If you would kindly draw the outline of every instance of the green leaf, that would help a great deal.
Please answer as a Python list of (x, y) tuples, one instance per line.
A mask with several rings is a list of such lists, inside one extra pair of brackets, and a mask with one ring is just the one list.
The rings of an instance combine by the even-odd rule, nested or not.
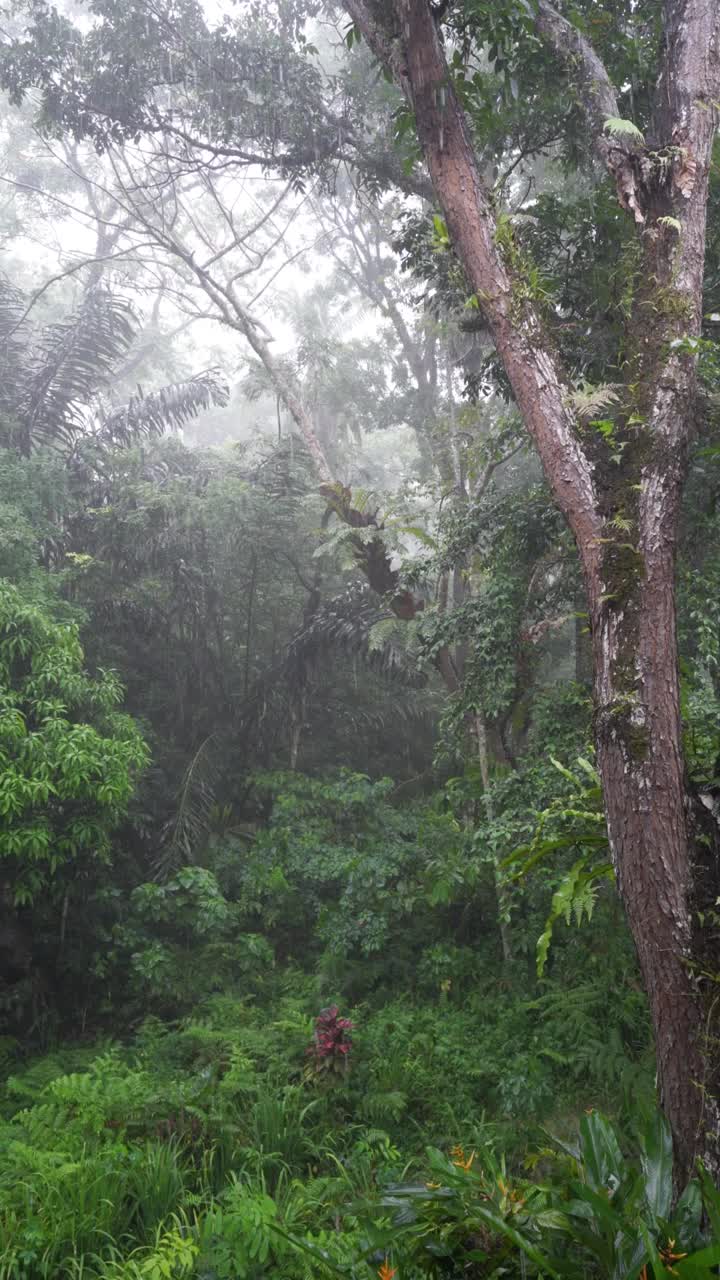
[(720, 1240), (720, 1194), (712, 1179), (702, 1165), (698, 1169), (704, 1207), (715, 1237)]
[(619, 1184), (624, 1174), (624, 1161), (614, 1129), (609, 1122), (601, 1113), (593, 1111), (588, 1115), (583, 1116), (580, 1126), (580, 1144), (583, 1166), (588, 1185), (595, 1191), (605, 1191), (614, 1184)]
[(354, 23), (351, 23), (346, 30), (344, 34), (344, 38), (348, 51), (352, 49), (353, 45), (361, 43), (362, 37), (360, 30)]
[(672, 1175), (673, 1159), (672, 1137), (665, 1116), (658, 1109), (642, 1139), (641, 1160), (645, 1181), (645, 1194), (648, 1205), (653, 1215), (657, 1218), (667, 1219), (672, 1205), (673, 1189)]
[(717, 1275), (716, 1268), (720, 1261), (720, 1243), (716, 1243), (696, 1251), (688, 1256), (673, 1263), (671, 1274), (684, 1280), (706, 1280)]
[(450, 244), (450, 240), (447, 226), (444, 220), (436, 213), (433, 217), (433, 223), (435, 235), (435, 247), (443, 250), (449, 248)]
[(656, 1244), (646, 1226), (644, 1222), (639, 1222), (639, 1228), (640, 1232), (649, 1254), (653, 1269), (655, 1280), (671, 1280), (671, 1273), (666, 1269), (658, 1252)]
[(498, 1214), (483, 1207), (476, 1206), (473, 1211), (475, 1217), (511, 1242), (532, 1262), (538, 1267), (541, 1273), (552, 1280), (561, 1280), (561, 1276), (554, 1268), (549, 1259), (539, 1248), (529, 1241), (517, 1230)]
[(534, 1221), (540, 1228), (548, 1230), (557, 1230), (567, 1232), (573, 1228), (570, 1220), (566, 1214), (556, 1209), (549, 1209), (539, 1213), (534, 1217)]
[(680, 1238), (692, 1238), (699, 1230), (702, 1217), (702, 1197), (700, 1185), (697, 1179), (693, 1179), (688, 1184), (677, 1202), (673, 1216), (673, 1229), (677, 1231)]
[(552, 764), (565, 778), (576, 786), (578, 785), (578, 780), (575, 775), (558, 761), (555, 757), (550, 756), (550, 761)]
[(585, 758), (580, 755), (577, 759), (577, 764), (587, 775), (595, 785), (600, 786), (600, 777), (596, 768)]

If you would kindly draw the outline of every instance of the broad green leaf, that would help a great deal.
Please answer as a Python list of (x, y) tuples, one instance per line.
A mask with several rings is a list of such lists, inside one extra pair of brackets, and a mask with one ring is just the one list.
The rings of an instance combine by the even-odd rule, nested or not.
[(615, 1132), (608, 1120), (598, 1112), (594, 1111), (582, 1117), (580, 1128), (580, 1139), (582, 1162), (588, 1184), (595, 1191), (606, 1190), (614, 1184), (619, 1184), (625, 1172), (624, 1161)]
[(569, 781), (575, 786), (579, 785), (577, 777), (560, 762), (550, 755), (550, 761), (555, 768)]
[(639, 1228), (640, 1232), (649, 1254), (654, 1274), (655, 1280), (672, 1280), (672, 1274), (664, 1265), (657, 1248), (656, 1244), (646, 1226), (644, 1222), (639, 1222)]
[(511, 1242), (535, 1264), (543, 1275), (553, 1280), (562, 1280), (561, 1276), (554, 1268), (550, 1260), (539, 1248), (529, 1241), (515, 1228), (500, 1215), (483, 1207), (475, 1207), (474, 1216)]
[(715, 1237), (720, 1240), (720, 1194), (712, 1179), (703, 1166), (701, 1165), (698, 1170), (702, 1193), (703, 1204)]
[(666, 1219), (669, 1215), (672, 1203), (673, 1187), (672, 1175), (673, 1159), (672, 1137), (665, 1116), (658, 1109), (642, 1138), (641, 1160), (645, 1181), (645, 1195), (649, 1207), (654, 1217)]
[(673, 1229), (677, 1229), (681, 1238), (692, 1237), (699, 1229), (702, 1217), (702, 1196), (699, 1182), (694, 1178), (687, 1186), (678, 1200), (673, 1216)]
[(709, 1280), (709, 1278), (717, 1275), (717, 1267), (720, 1262), (720, 1243), (716, 1243), (694, 1252), (684, 1259), (673, 1261), (671, 1274), (685, 1280)]

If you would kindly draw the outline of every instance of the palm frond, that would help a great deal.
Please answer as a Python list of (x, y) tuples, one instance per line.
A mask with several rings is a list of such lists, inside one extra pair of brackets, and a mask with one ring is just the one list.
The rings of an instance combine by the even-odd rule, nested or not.
[(225, 406), (229, 398), (229, 389), (216, 370), (211, 369), (185, 381), (172, 384), (144, 395), (141, 390), (124, 406), (109, 412), (102, 418), (98, 437), (109, 444), (127, 445), (137, 439), (163, 435), (167, 431), (180, 430), (202, 412), (214, 406)]
[(346, 727), (351, 724), (357, 732), (392, 732), (397, 730), (399, 725), (406, 727), (426, 722), (437, 714), (437, 705), (425, 689), (409, 689), (402, 687), (384, 691), (382, 705), (350, 706), (347, 699), (329, 700), (326, 704), (328, 721), (335, 717), (341, 719)]
[(312, 664), (320, 662), (329, 652), (342, 652), (359, 658), (374, 670), (409, 684), (422, 683), (422, 676), (409, 654), (407, 645), (398, 643), (399, 628), (409, 629), (410, 623), (401, 624), (365, 592), (349, 591), (329, 602), (317, 611), (291, 641), (288, 651), (288, 663)]
[(219, 745), (219, 734), (213, 733), (205, 739), (195, 753), (185, 771), (180, 788), (176, 813), (166, 829), (154, 867), (157, 879), (165, 878), (180, 866), (194, 863), (198, 853), (206, 838), (215, 802), (215, 791), (218, 769), (215, 754)]
[(403, 622), (394, 615), (390, 617), (382, 618), (371, 627), (368, 633), (367, 640), (369, 652), (383, 651), (387, 644), (398, 641), (401, 631), (407, 624)]
[(26, 364), (24, 357), (28, 346), (27, 300), (4, 276), (0, 276), (0, 412), (3, 430), (13, 434), (20, 425), (17, 412), (18, 396), (24, 381)]
[(74, 314), (43, 329), (32, 345), (17, 403), (17, 413), (32, 443), (71, 443), (86, 425), (86, 407), (131, 345), (136, 329), (134, 314), (129, 303), (102, 288), (90, 292)]

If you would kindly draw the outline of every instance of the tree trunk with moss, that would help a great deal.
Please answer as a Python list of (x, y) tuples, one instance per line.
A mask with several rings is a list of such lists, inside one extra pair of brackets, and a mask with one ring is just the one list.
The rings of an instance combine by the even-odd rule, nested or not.
[[(612, 543), (608, 544), (603, 575), (592, 574), (588, 582), (594, 665), (595, 735), (615, 874), (635, 944), (652, 1015), (662, 1102), (672, 1128), (680, 1169), (687, 1175), (698, 1152), (718, 1173), (718, 1027), (712, 978), (706, 975), (709, 942), (717, 953), (717, 942), (696, 928), (698, 910), (710, 911), (718, 894), (717, 869), (707, 867), (706, 847), (694, 839), (691, 804), (686, 789), (682, 754), (674, 590), (674, 547), (680, 487), (677, 483), (658, 484), (653, 500), (642, 504), (636, 536), (639, 548), (629, 565), (619, 568)], [(712, 971), (720, 970), (720, 954), (711, 960)]]
[(679, 510), (695, 406), (696, 372), (692, 341), (700, 334), (708, 179), (720, 82), (720, 7), (705, 0), (666, 0), (661, 71), (649, 138), (611, 124), (620, 116), (615, 87), (588, 39), (546, 0), (536, 3), (536, 32), (552, 49), (585, 113), (589, 141), (615, 183), (619, 204), (635, 225), (634, 300), (627, 336), (622, 395), (610, 438), (583, 424), (574, 408), (570, 378), (545, 327), (540, 301), (533, 296), (532, 272), (507, 220), (498, 221), (475, 156), (469, 123), (453, 88), (436, 18), (426, 0), (345, 0), (347, 11), (406, 96), (415, 114), (418, 136), (448, 232), (481, 308), (554, 495), (577, 540), (587, 592), (594, 665), (595, 732), (614, 865), (647, 990), (655, 1032), (661, 1099), (673, 1132), (679, 1181), (687, 1177), (698, 1154), (716, 1176), (720, 1171), (720, 1027), (715, 1013), (720, 954), (718, 940), (698, 925), (717, 897), (717, 869), (695, 833), (683, 769), (674, 591), (674, 568)]

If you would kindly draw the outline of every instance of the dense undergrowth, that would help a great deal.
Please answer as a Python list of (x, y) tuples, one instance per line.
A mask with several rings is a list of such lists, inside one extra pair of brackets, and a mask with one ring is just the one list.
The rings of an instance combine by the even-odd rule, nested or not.
[[(626, 1152), (637, 1150), (638, 1116), (652, 1114), (652, 1054), (644, 1000), (613, 895), (601, 892), (589, 926), (557, 934), (546, 973), (537, 979), (534, 950), (554, 880), (518, 890), (512, 921), (516, 956), (502, 961), (485, 845), (456, 819), (446, 797), (396, 808), (390, 784), (345, 773), (323, 779), (264, 775), (255, 780), (259, 816), (252, 834), (225, 831), (209, 840), (201, 862), (134, 890), (115, 926), (113, 963), (86, 976), (85, 1001), (102, 1008), (101, 989), (125, 992), (97, 1038), (41, 1017), (34, 1035), (45, 1036), (47, 1052), (29, 1056), (11, 1035), (4, 1037), (0, 1185), (0, 1276), (5, 1280), (46, 1280), (51, 1277), (298, 1277), (323, 1274), (370, 1275), (386, 1265), (403, 1276), (517, 1274), (521, 1256), (527, 1274), (558, 1274), (604, 1274), (603, 1270), (567, 1270), (576, 1222), (558, 1205), (588, 1180), (581, 1155), (568, 1155), (588, 1107), (612, 1114)], [(602, 1129), (614, 1164), (596, 1175), (609, 1192), (624, 1179), (633, 1185), (628, 1211), (663, 1245), (621, 1155)], [(521, 795), (513, 818), (512, 784), (506, 783), (502, 838), (521, 834)], [(537, 766), (534, 786), (566, 786), (562, 774)], [(695, 1199), (682, 1242), (701, 1243)], [(80, 984), (70, 946), (66, 983)], [(568, 1145), (552, 1155), (551, 1132)]]
[[(314, 1038), (315, 979), (288, 970), (276, 976), (262, 1003), (238, 992), (209, 996), (191, 1015), (173, 1024), (149, 1017), (128, 1043), (66, 1046), (13, 1068), (13, 1045), (4, 1044), (7, 1079), (2, 1091), (0, 1202), (0, 1277), (19, 1280), (53, 1277), (228, 1277), (371, 1275), (388, 1261), (403, 1276), (501, 1275), (532, 1274), (635, 1276), (651, 1257), (650, 1245), (685, 1252), (702, 1244), (699, 1185), (683, 1199), (671, 1228), (671, 1158), (668, 1135), (653, 1121), (642, 1173), (624, 1160), (612, 1130), (596, 1111), (583, 1115), (581, 1101), (614, 1107), (625, 1150), (637, 1149), (636, 1121), (650, 1101), (649, 1061), (633, 1049), (633, 988), (612, 1010), (599, 985), (586, 979), (567, 995), (552, 981), (535, 1000), (504, 988), (420, 1001), (411, 997), (374, 1008), (369, 1000), (351, 1009), (353, 1028)], [(568, 1071), (586, 1037), (594, 1047), (581, 1068)], [(331, 1009), (324, 1026), (344, 1021)]]
[[(166, 839), (153, 878), (138, 881), (137, 866), (118, 850), (110, 884), (101, 859), (76, 860), (83, 873), (43, 872), (39, 856), (31, 881), (35, 955), (43, 965), (18, 975), (4, 996), (0, 1111), (0, 1280), (194, 1277), (198, 1280), (302, 1280), (319, 1275), (432, 1277), (524, 1275), (574, 1276), (661, 1277), (666, 1261), (687, 1277), (710, 1274), (703, 1260), (674, 1257), (709, 1248), (717, 1211), (710, 1184), (694, 1183), (674, 1208), (670, 1141), (654, 1110), (653, 1059), (646, 1004), (616, 895), (602, 867), (604, 840), (597, 779), (587, 759), (568, 769), (546, 754), (559, 744), (583, 746), (585, 701), (572, 686), (541, 707), (522, 768), (495, 775), (490, 812), (471, 768), (435, 792), (405, 799), (396, 783), (341, 769), (315, 774), (257, 772), (244, 778), (241, 815), (214, 808), (188, 862), (183, 843)], [(43, 670), (54, 662), (56, 629), (39, 632)], [(501, 927), (502, 885), (512, 881), (512, 904)], [(75, 655), (56, 679), (69, 691)], [(32, 715), (39, 695), (30, 681), (25, 695)]]
[[(710, 1274), (670, 1255), (705, 1248), (713, 1205), (710, 1186), (693, 1185), (673, 1215), (670, 1142), (653, 1111), (653, 1058), (645, 1001), (615, 895), (605, 879), (579, 884), (576, 855), (597, 828), (593, 771), (560, 769), (537, 752), (522, 771), (494, 780), (499, 817), (469, 819), (474, 778), (452, 779), (434, 796), (401, 803), (393, 783), (342, 770), (316, 777), (261, 772), (247, 782), (243, 823), (218, 818), (192, 865), (165, 863), (162, 876), (114, 895), (110, 912), (102, 879), (86, 888), (85, 911), (69, 913), (52, 1002), (16, 982), (2, 1042), (0, 1217), (0, 1277), (4, 1280), (195, 1277), (199, 1280), (301, 1279), (322, 1275), (423, 1277), (531, 1275), (640, 1277), (645, 1265), (662, 1277), (662, 1252), (688, 1276)], [(534, 869), (515, 882), (508, 929), (514, 952), (503, 957), (495, 879), (531, 862)], [(557, 917), (551, 948), (538, 977), (537, 940), (547, 935), (548, 912)], [(570, 738), (573, 698), (553, 710), (559, 732)], [(528, 793), (546, 804), (540, 824), (529, 812)], [(508, 861), (498, 857), (525, 839), (525, 855)], [(584, 919), (583, 930), (564, 928), (561, 917)], [(654, 1154), (641, 1154), (644, 1128)], [(12, 1036), (13, 1016), (26, 1035)]]

